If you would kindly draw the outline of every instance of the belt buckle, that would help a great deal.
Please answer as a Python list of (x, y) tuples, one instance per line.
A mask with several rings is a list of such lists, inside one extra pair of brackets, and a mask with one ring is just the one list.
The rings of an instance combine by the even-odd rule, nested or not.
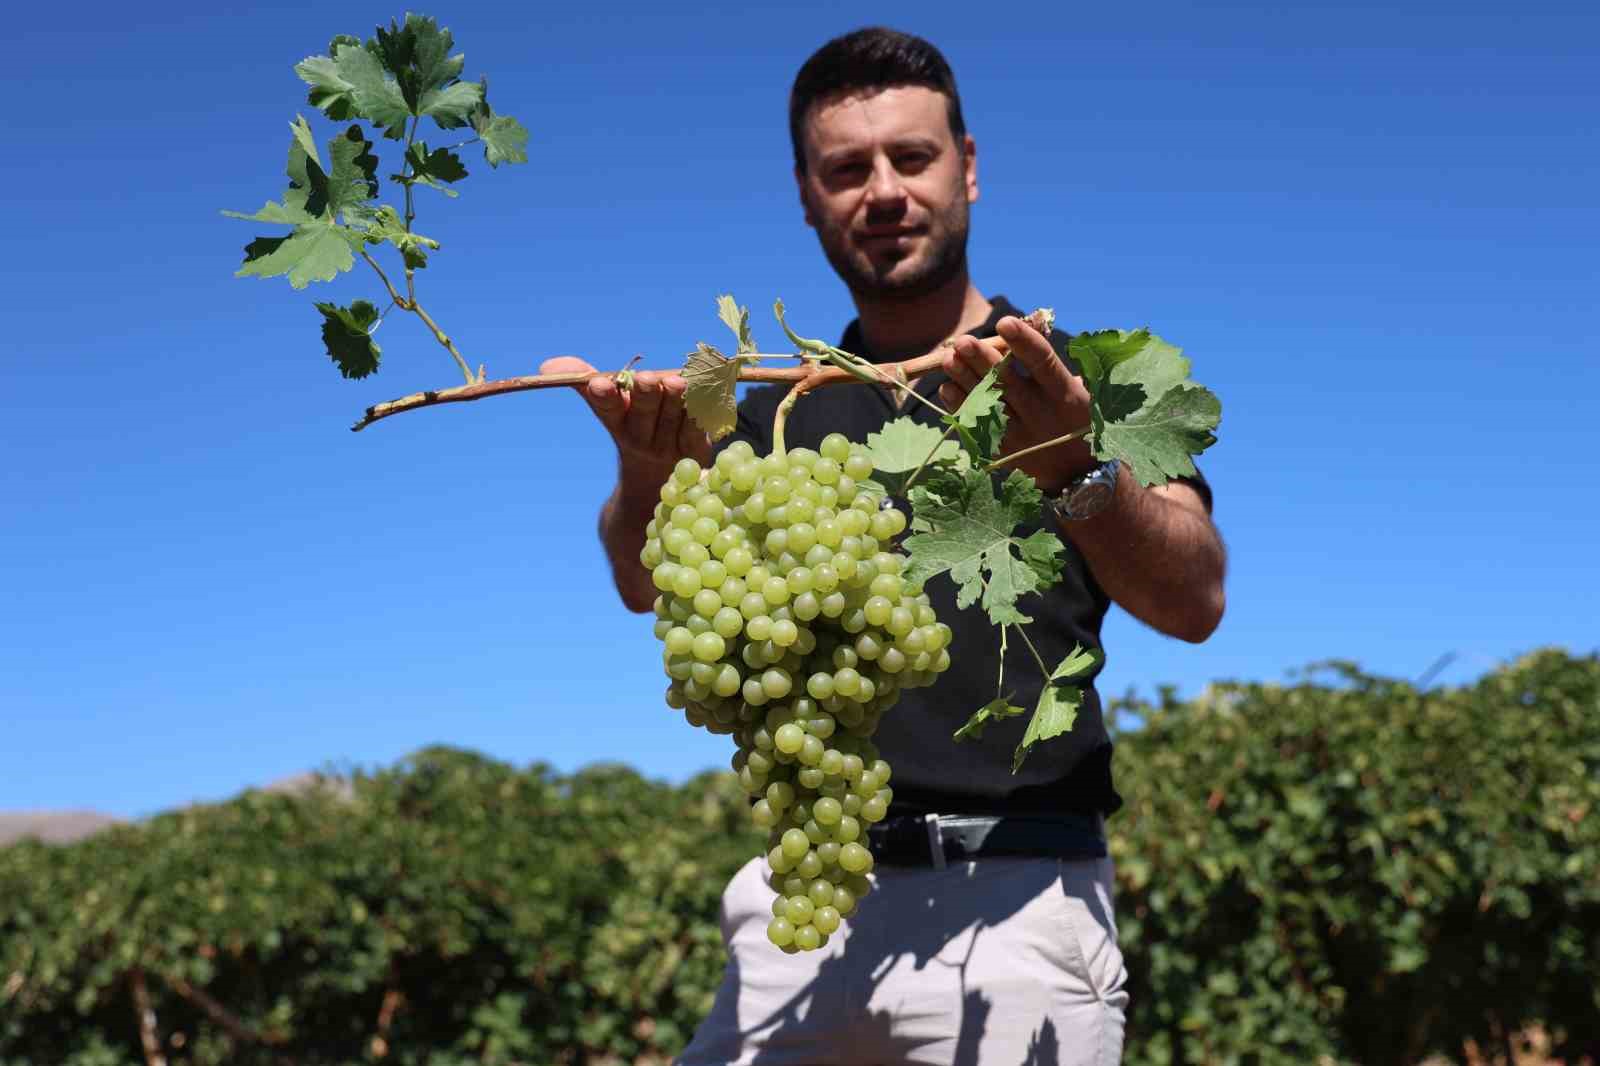
[(944, 870), (947, 866), (938, 814), (929, 813), (924, 816), (924, 821), (927, 833), (931, 862), (934, 870)]

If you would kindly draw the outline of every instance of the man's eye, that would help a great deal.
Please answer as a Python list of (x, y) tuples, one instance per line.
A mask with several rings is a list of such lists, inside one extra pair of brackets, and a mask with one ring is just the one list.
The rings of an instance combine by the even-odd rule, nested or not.
[(930, 163), (930, 157), (923, 153), (913, 153), (897, 157), (895, 161), (897, 169), (903, 172), (915, 172), (925, 168)]

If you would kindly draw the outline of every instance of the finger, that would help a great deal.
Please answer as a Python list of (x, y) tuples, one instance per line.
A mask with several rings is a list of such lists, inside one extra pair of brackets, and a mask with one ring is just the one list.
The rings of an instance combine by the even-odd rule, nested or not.
[(623, 424), (623, 435), (627, 442), (640, 450), (649, 451), (653, 446), (662, 398), (660, 374), (650, 371), (642, 371), (635, 376), (627, 416)]
[(662, 400), (658, 415), (652, 446), (659, 453), (676, 453), (676, 445), (685, 417), (683, 398), (685, 383), (683, 378), (676, 374), (666, 374), (662, 380)]
[(594, 413), (614, 439), (620, 442), (629, 408), (629, 396), (609, 377), (600, 376), (590, 380), (579, 392)]
[(677, 443), (677, 453), (696, 459), (704, 467), (710, 460), (712, 449), (710, 438), (690, 417), (684, 417), (681, 423)]
[(1066, 395), (1072, 377), (1045, 337), (1025, 322), (1013, 316), (1006, 316), (997, 325), (997, 331), (1012, 349), (1014, 361), (1027, 371), (1021, 377), (1032, 377), (1054, 395)]
[(547, 359), (542, 362), (538, 371), (540, 375), (571, 373), (594, 372), (595, 368), (580, 358), (571, 356), (559, 356)]
[(971, 351), (977, 345), (969, 338), (960, 338), (952, 346), (943, 363), (943, 368), (948, 377), (960, 387), (963, 393), (972, 391), (987, 368), (980, 369), (981, 355)]
[(938, 392), (941, 402), (947, 409), (953, 411), (958, 409), (965, 400), (969, 390), (963, 388), (953, 381), (940, 384)]

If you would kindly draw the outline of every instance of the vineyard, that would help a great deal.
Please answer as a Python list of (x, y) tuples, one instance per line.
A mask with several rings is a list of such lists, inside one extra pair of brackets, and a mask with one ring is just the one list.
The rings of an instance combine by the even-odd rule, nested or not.
[[(717, 901), (728, 875), (760, 847), (743, 790), (726, 772), (667, 787), (616, 765), (565, 776), (437, 747), (387, 769), (346, 774), (300, 796), (250, 792), (229, 803), (175, 812), (62, 847), (26, 841), (0, 850), (0, 1062), (7, 1066), (105, 1066), (315, 1063), (538, 1064), (662, 1063), (686, 1041), (722, 977)], [(1118, 866), (1118, 911), (1132, 994), (1127, 1062), (1138, 1066), (1339, 1063), (1366, 1066), (1511, 1063), (1519, 1033), (1542, 1032), (1556, 1061), (1593, 1063), (1600, 1054), (1600, 998), (1591, 973), (1600, 945), (1600, 660), (1549, 649), (1528, 655), (1468, 686), (1425, 690), (1335, 663), (1293, 684), (1217, 684), (1195, 700), (1121, 703), (1116, 769), (1128, 804), (1108, 822)]]

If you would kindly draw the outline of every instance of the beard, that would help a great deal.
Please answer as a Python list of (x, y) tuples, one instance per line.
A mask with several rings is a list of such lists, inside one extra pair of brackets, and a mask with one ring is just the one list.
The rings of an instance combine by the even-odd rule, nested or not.
[[(916, 251), (905, 257), (875, 256), (852, 242), (848, 229), (836, 227), (818, 228), (818, 238), (827, 260), (855, 298), (910, 300), (938, 290), (965, 272), (970, 210), (964, 195), (956, 195), (946, 209), (930, 218)], [(868, 224), (879, 221), (869, 217)]]

